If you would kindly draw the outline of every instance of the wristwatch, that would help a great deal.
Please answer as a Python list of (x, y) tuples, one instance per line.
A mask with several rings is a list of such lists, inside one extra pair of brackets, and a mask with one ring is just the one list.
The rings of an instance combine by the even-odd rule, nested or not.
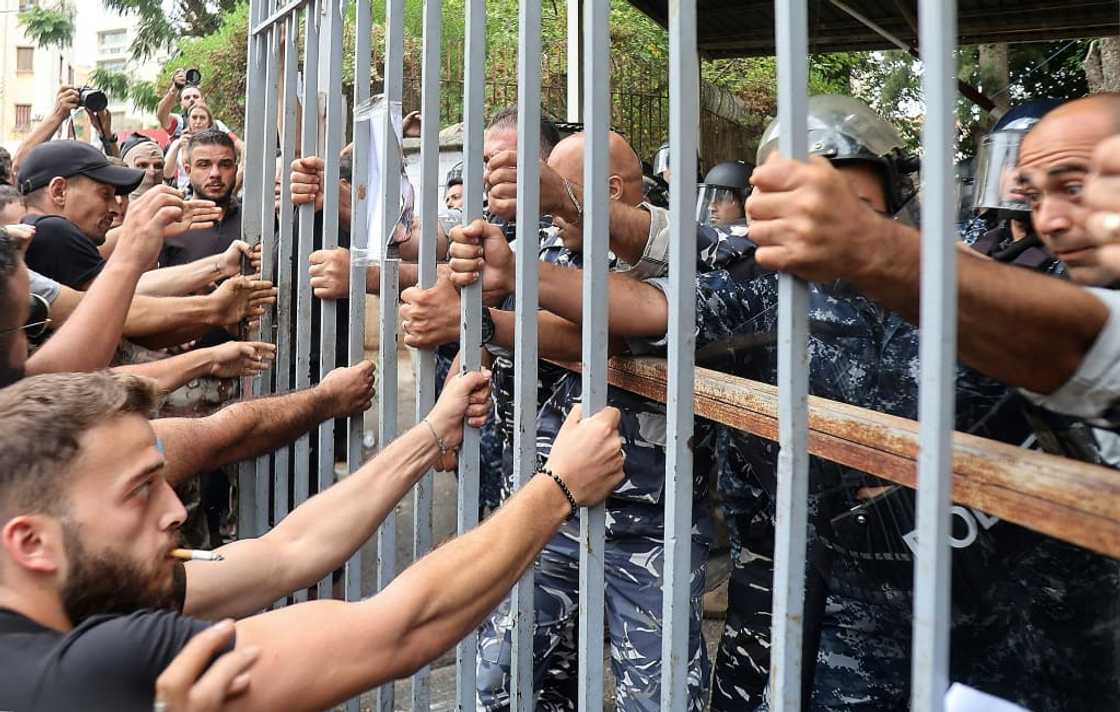
[(491, 342), (495, 335), (495, 325), (489, 307), (483, 307), (481, 314), (481, 343), (485, 345)]

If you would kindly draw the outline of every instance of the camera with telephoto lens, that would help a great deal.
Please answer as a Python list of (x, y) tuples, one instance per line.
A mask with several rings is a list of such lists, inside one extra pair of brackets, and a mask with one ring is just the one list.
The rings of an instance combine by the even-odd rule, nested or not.
[(106, 94), (102, 91), (94, 87), (84, 86), (79, 89), (79, 106), (93, 112), (100, 112), (105, 110), (108, 105), (108, 100)]
[(185, 71), (185, 86), (191, 87), (195, 87), (199, 86), (202, 80), (201, 72), (196, 68), (192, 68)]

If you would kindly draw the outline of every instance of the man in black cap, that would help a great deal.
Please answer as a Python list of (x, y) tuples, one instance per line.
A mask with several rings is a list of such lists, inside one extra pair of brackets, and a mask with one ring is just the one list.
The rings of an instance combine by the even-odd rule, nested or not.
[[(29, 268), (74, 289), (83, 290), (99, 275), (106, 262), (96, 246), (103, 244), (118, 207), (117, 196), (129, 195), (144, 179), (144, 171), (112, 165), (104, 155), (88, 144), (67, 140), (49, 142), (35, 147), (20, 166), (18, 186), (24, 197), (29, 212), (22, 222), (36, 227), (37, 233), (25, 257)], [(224, 253), (170, 269), (153, 270), (145, 273), (137, 286), (137, 292), (157, 296), (180, 296), (199, 292), (214, 282), (240, 274), (242, 256), (253, 257), (252, 250), (244, 242), (234, 241)], [(188, 216), (165, 232), (165, 239), (197, 226)], [(213, 208), (213, 203), (194, 201), (195, 206)]]
[(18, 186), (30, 211), (22, 222), (36, 227), (37, 238), (28, 249), (27, 262), (30, 268), (75, 289), (85, 289), (101, 271), (105, 261), (95, 247), (104, 242), (106, 234), (112, 225), (117, 196), (130, 194), (144, 178), (142, 171), (112, 165), (105, 155), (91, 145), (75, 141), (52, 141), (33, 148), (19, 169)]

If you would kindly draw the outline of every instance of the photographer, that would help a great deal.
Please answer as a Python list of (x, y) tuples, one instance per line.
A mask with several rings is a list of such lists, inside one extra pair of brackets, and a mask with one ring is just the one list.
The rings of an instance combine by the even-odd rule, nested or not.
[[(51, 140), (66, 120), (79, 108), (85, 108), (89, 117), (92, 130), (98, 134), (105, 153), (110, 156), (118, 156), (116, 138), (111, 129), (111, 115), (104, 103), (104, 93), (63, 84), (57, 91), (55, 109), (34, 128), (20, 145), (12, 159), (11, 175), (16, 176), (27, 154), (36, 146)], [(99, 95), (102, 101), (97, 101), (95, 97), (92, 106), (87, 106), (83, 100), (83, 93), (88, 99)]]
[[(157, 118), (161, 127), (165, 129), (172, 139), (179, 139), (186, 125), (190, 110), (197, 104), (205, 104), (199, 85), (202, 76), (197, 74), (198, 70), (180, 70), (174, 73), (171, 85), (157, 106)], [(212, 125), (224, 132), (233, 135), (228, 126), (218, 119), (214, 119)], [(181, 114), (172, 114), (172, 108), (178, 99)], [(193, 72), (196, 76), (188, 77)], [(188, 79), (194, 79), (193, 83)]]

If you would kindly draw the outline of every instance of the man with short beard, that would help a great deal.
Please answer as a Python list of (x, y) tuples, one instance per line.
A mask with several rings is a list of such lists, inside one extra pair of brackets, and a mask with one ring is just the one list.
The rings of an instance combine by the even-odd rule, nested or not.
[(241, 217), (240, 203), (233, 194), (236, 186), (238, 164), (236, 147), (228, 134), (216, 128), (210, 128), (192, 136), (186, 150), (191, 185), (194, 197), (214, 202), (222, 211), (222, 216), (211, 226), (189, 230), (181, 235), (167, 239), (159, 261), (161, 267), (181, 265), (207, 257), (223, 253), (241, 234)]
[[(355, 473), (303, 503), (263, 537), (222, 546), (223, 561), (176, 563), (171, 554), (185, 512), (164, 478), (171, 457), (148, 419), (156, 401), (150, 382), (141, 379), (100, 374), (65, 374), (30, 378), (0, 394), (0, 670), (0, 708), (30, 712), (66, 709), (129, 711), (167, 707), (166, 699), (154, 699), (155, 682), (174, 656), (209, 624), (192, 616), (237, 617), (235, 648), (242, 653), (263, 651), (252, 668), (253, 683), (222, 708), (237, 710), (320, 710), (419, 669), (461, 639), (502, 599), (556, 529), (580, 507), (600, 503), (621, 479), (622, 461), (615, 408), (584, 418), (574, 412), (557, 439), (547, 466), (484, 524), (417, 562), (380, 593), (362, 602), (313, 601), (270, 612), (268, 604), (342, 565), (430, 467), (450, 468), (466, 422), (478, 428), (488, 409), (488, 373), (456, 375), (424, 422), (403, 434)], [(330, 675), (307, 663), (309, 655), (329, 659)]]

